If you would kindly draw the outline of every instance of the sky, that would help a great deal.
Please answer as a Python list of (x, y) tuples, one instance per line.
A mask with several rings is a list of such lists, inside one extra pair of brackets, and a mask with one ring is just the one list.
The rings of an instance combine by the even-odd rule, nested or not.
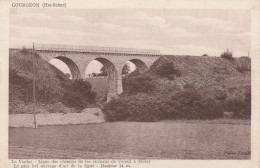
[[(10, 47), (25, 47), (30, 48), (33, 42), (47, 44), (59, 44), (89, 46), (118, 47), (148, 49), (159, 49), (161, 53), (165, 54), (182, 55), (191, 55), (200, 56), (204, 54), (211, 56), (219, 56), (226, 49), (232, 50), (235, 57), (242, 56), (247, 56), (250, 51), (250, 10), (226, 9), (36, 9), (11, 8), (10, 13)], [(94, 61), (89, 64), (88, 71), (98, 71), (102, 65)], [(50, 60), (54, 65), (58, 66), (62, 65), (58, 60)], [(68, 70), (64, 64), (62, 71), (68, 71)]]

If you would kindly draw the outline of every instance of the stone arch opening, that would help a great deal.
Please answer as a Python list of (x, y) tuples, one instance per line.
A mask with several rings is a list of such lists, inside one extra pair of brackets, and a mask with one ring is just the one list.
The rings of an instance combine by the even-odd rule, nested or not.
[(106, 73), (105, 76), (103, 71), (104, 69), (104, 65), (100, 62), (94, 59), (95, 60), (90, 61), (87, 65), (85, 71), (85, 78), (103, 77), (107, 77)]
[(130, 61), (127, 61), (123, 67), (122, 70), (121, 75), (123, 76), (127, 75), (136, 70), (136, 65)]
[[(135, 70), (140, 71), (138, 72), (143, 73), (149, 69), (148, 67), (142, 60), (138, 59), (132, 59), (128, 60), (128, 61), (135, 65)], [(126, 65), (125, 64), (122, 70), (122, 75), (125, 73), (123, 72)]]
[[(86, 70), (86, 80), (88, 80), (92, 85), (93, 90), (97, 93), (98, 101), (109, 101), (112, 97), (116, 97), (117, 95), (117, 71), (115, 66), (111, 61), (107, 59), (102, 57), (99, 57), (94, 59), (87, 65)], [(89, 68), (89, 65), (93, 63), (94, 62), (95, 62), (98, 67), (99, 70), (103, 69), (107, 74), (108, 75), (99, 75), (102, 73), (101, 71), (97, 73), (95, 74), (97, 75), (89, 75), (92, 74), (91, 68)], [(99, 65), (101, 62), (102, 66)], [(93, 64), (92, 67), (96, 66)]]
[[(75, 80), (75, 79), (79, 79), (80, 77), (80, 72), (78, 67), (74, 61), (69, 58), (62, 56), (57, 56), (50, 60), (51, 62), (54, 58), (55, 59), (59, 60), (66, 64), (68, 68), (70, 71), (70, 79)], [(62, 66), (64, 67), (61, 66), (61, 68), (58, 64), (58, 62), (56, 63), (52, 63), (52, 64), (65, 73), (66, 73), (67, 69), (66, 71), (66, 67)]]

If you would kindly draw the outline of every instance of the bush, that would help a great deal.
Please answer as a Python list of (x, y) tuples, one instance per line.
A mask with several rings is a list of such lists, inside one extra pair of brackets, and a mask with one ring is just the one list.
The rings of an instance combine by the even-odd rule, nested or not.
[(156, 74), (162, 77), (166, 78), (170, 80), (173, 80), (174, 78), (174, 76), (180, 77), (181, 75), (181, 73), (176, 69), (175, 68), (173, 63), (171, 62), (167, 62), (169, 63), (164, 64), (157, 68), (159, 69), (156, 70)]
[(212, 99), (211, 100), (203, 98), (196, 89), (192, 88), (184, 89), (184, 90), (170, 96), (164, 96), (166, 97), (151, 95), (143, 94), (139, 94), (131, 96), (124, 95), (107, 103), (102, 110), (106, 116), (108, 121), (119, 121), (123, 120), (130, 121), (154, 121), (168, 119), (211, 119), (218, 118), (222, 117), (221, 101)]
[(70, 91), (68, 88), (67, 90), (63, 96), (62, 99), (62, 103), (68, 107), (79, 109), (81, 110), (87, 107), (89, 103), (94, 103), (95, 101), (96, 93), (91, 91), (92, 87), (90, 83), (87, 81), (82, 80), (84, 79), (80, 79), (73, 81)]
[(183, 91), (182, 91), (171, 97), (171, 99), (167, 103), (170, 107), (167, 113), (168, 113), (168, 117), (174, 119), (212, 119), (222, 117), (222, 112), (219, 101), (215, 99), (204, 99), (202, 95), (194, 88), (188, 88)]
[(245, 94), (245, 98), (243, 99), (238, 99), (240, 98), (229, 100), (227, 102), (225, 108), (226, 111), (229, 111), (234, 113), (234, 117), (236, 118), (245, 119), (250, 119), (251, 115), (251, 89), (247, 90)]
[(113, 99), (108, 102), (110, 103), (105, 104), (105, 105), (102, 110), (103, 110), (104, 113), (107, 120), (110, 121), (114, 121), (127, 120), (127, 119), (129, 116), (127, 109), (127, 102), (124, 101), (120, 99)]
[(67, 91), (64, 95), (62, 99), (62, 103), (68, 107), (70, 108), (74, 108), (78, 110), (81, 110), (87, 107), (87, 101), (85, 101), (85, 98), (80, 93), (76, 92)]
[(21, 51), (20, 52), (25, 55), (28, 55), (30, 51), (24, 47), (23, 47)]
[(85, 81), (82, 79), (78, 79), (74, 81), (73, 81), (72, 85), (72, 89), (73, 91), (78, 93), (80, 94), (88, 100), (86, 101), (92, 103), (95, 102), (96, 94), (95, 92), (92, 92), (92, 87), (89, 81)]
[(167, 107), (162, 104), (161, 103), (158, 98), (153, 97), (149, 96), (146, 94), (139, 94), (134, 96), (128, 97), (126, 96), (122, 96), (118, 99), (114, 99), (107, 103), (103, 108), (103, 112), (106, 116), (106, 120), (111, 121), (155, 121), (160, 120), (163, 115), (163, 113), (166, 109)]
[(123, 78), (123, 83), (124, 93), (127, 94), (134, 95), (132, 94), (143, 93), (148, 93), (152, 92), (155, 88), (155, 85), (151, 77), (143, 75), (140, 75), (129, 78)]
[(245, 66), (237, 66), (236, 68), (238, 72), (242, 73), (247, 71), (251, 71), (251, 69)]
[(221, 58), (228, 59), (229, 60), (233, 60), (233, 57), (232, 52), (230, 52), (227, 48), (227, 51), (226, 51), (221, 54)]
[(236, 61), (236, 68), (238, 72), (243, 73), (247, 71), (251, 71), (251, 59), (247, 57), (239, 57), (241, 58), (237, 58)]

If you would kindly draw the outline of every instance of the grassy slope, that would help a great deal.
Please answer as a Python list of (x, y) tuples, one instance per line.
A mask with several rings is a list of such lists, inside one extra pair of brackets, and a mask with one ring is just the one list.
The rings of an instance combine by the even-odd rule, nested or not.
[[(156, 91), (153, 93), (162, 96), (166, 96), (170, 93), (176, 92), (187, 85), (195, 86), (193, 87), (198, 88), (203, 92), (205, 92), (205, 96), (214, 96), (216, 90), (221, 90), (225, 91), (229, 89), (234, 89), (228, 93), (228, 97), (232, 99), (233, 96), (243, 95), (246, 89), (250, 88), (251, 84), (251, 60), (248, 58), (235, 58), (233, 61), (224, 59), (219, 57), (198, 57), (170, 56), (161, 57), (157, 62), (155, 62), (147, 73), (148, 75), (152, 76), (156, 84)], [(156, 71), (159, 67), (168, 62), (172, 62), (177, 70), (180, 71), (181, 75), (180, 77), (175, 77), (174, 80), (170, 80), (160, 77), (156, 75)], [(246, 71), (239, 72), (238, 67), (245, 67)]]
[[(16, 50), (10, 50), (9, 57), (9, 108), (10, 106), (9, 113), (32, 113), (33, 106), (32, 105), (32, 83), (33, 77), (32, 56), (28, 53), (23, 53)], [(59, 102), (60, 97), (64, 94), (64, 89), (72, 83), (62, 72), (52, 65), (47, 62), (43, 60), (38, 56), (36, 56), (36, 65), (37, 69), (36, 74), (36, 92), (37, 108), (37, 112), (41, 113), (50, 112), (71, 112), (75, 110), (69, 109), (60, 103)]]
[[(11, 100), (18, 99), (22, 99), (21, 97), (17, 97), (14, 95), (19, 94), (24, 94), (18, 92), (28, 91), (29, 96), (33, 93), (30, 93), (29, 88), (32, 87), (33, 73), (33, 68), (32, 57), (30, 54), (26, 53), (22, 53), (18, 51), (10, 51), (9, 58), (9, 68), (10, 74), (9, 72), (10, 92), (10, 98)], [(60, 72), (49, 64), (38, 57), (36, 57), (37, 62), (36, 64), (37, 68), (36, 75), (36, 85), (38, 89), (47, 89), (47, 88), (55, 92), (55, 93), (59, 93), (62, 90), (61, 85), (61, 81), (57, 78), (56, 74)]]
[[(153, 72), (161, 65), (167, 62), (173, 62), (174, 66), (180, 71), (181, 75), (180, 77), (177, 77), (172, 81), (165, 80), (161, 79), (157, 81), (163, 83), (163, 85), (168, 82), (172, 83), (172, 87), (176, 85), (182, 86), (186, 84), (192, 84), (198, 87), (207, 87), (213, 85), (226, 84), (229, 79), (236, 79), (240, 83), (246, 84), (246, 83), (250, 85), (250, 75), (250, 71), (239, 72), (236, 67), (242, 66), (246, 67), (250, 70), (250, 59), (246, 58), (237, 58), (232, 61), (217, 57), (194, 57), (172, 56), (166, 56), (161, 58), (152, 66), (150, 71)], [(249, 82), (241, 82), (245, 80)]]

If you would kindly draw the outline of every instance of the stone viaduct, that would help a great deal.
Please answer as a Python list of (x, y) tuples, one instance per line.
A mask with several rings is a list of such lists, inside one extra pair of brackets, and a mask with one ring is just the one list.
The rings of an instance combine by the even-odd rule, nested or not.
[(72, 75), (72, 79), (78, 79), (80, 78), (85, 79), (85, 72), (88, 65), (92, 60), (96, 60), (103, 64), (108, 73), (108, 85), (107, 100), (109, 100), (113, 97), (115, 97), (123, 92), (122, 79), (122, 72), (123, 68), (127, 61), (129, 61), (135, 64), (137, 69), (141, 73), (147, 71), (150, 67), (160, 56), (160, 50), (150, 50), (123, 48), (99, 47), (72, 46), (68, 45), (55, 45), (39, 44), (35, 44), (34, 48), (41, 58), (49, 62), (51, 59), (55, 58), (60, 60), (64, 62), (68, 66), (70, 70)]

